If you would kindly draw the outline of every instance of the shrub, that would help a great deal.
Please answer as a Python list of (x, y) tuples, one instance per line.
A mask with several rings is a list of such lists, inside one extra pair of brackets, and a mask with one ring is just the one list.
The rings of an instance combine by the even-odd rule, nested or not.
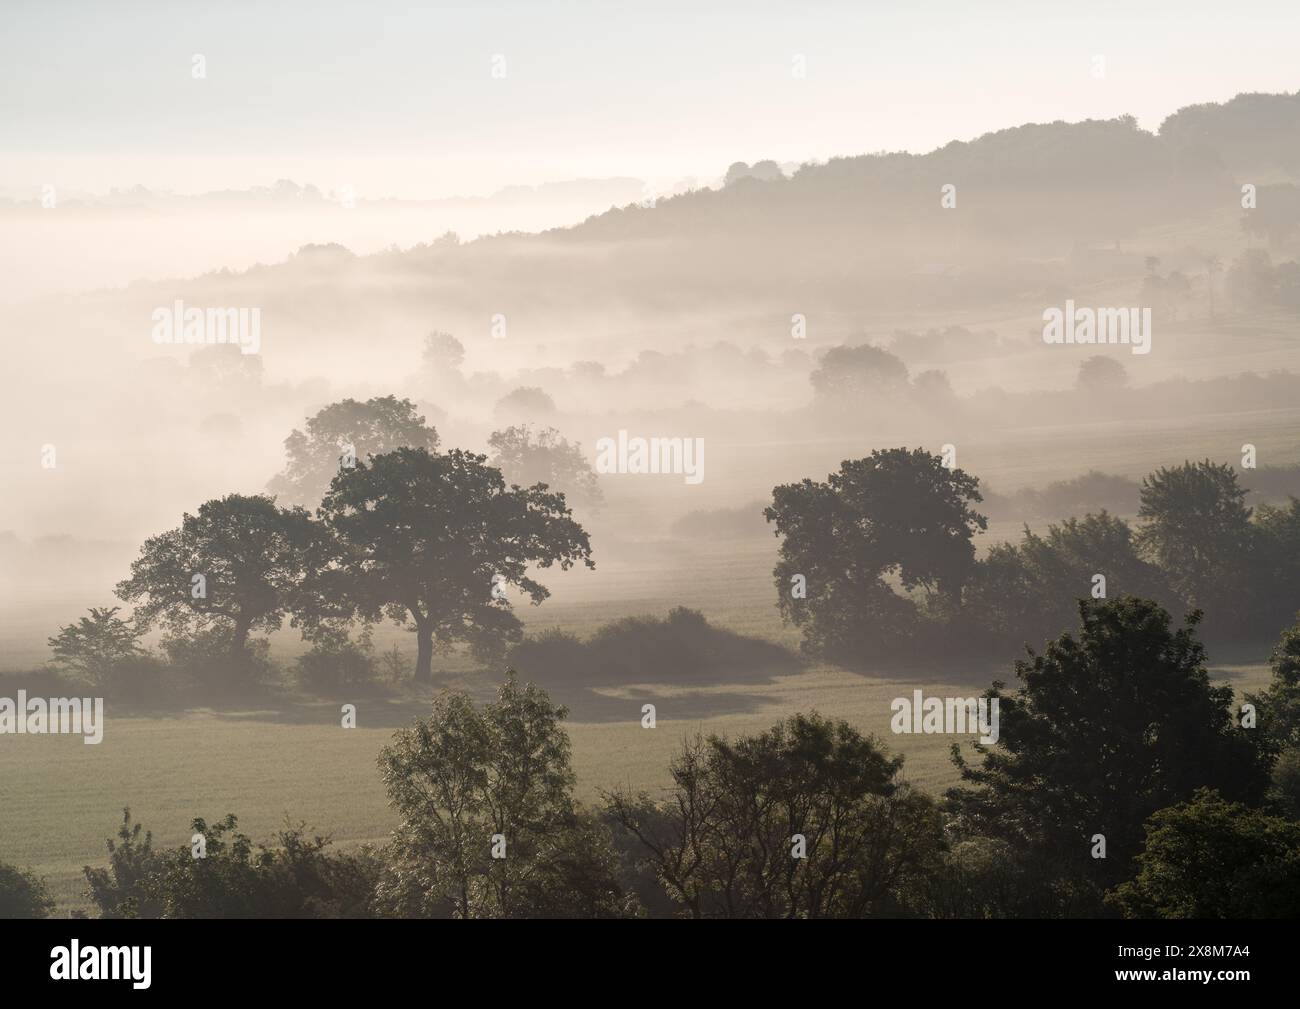
[(242, 660), (247, 666), (247, 677), (231, 675), (231, 658), (228, 628), (216, 625), (187, 634), (169, 636), (162, 641), (162, 648), (174, 673), (193, 684), (218, 693), (238, 692), (247, 684), (264, 682), (272, 677), (275, 668), (269, 659), (269, 641), (264, 638), (249, 639)]
[(14, 866), (0, 862), (0, 919), (22, 919), (45, 918), (55, 907), (44, 881), (28, 871), (20, 870)]
[(315, 693), (328, 695), (374, 683), (378, 669), (369, 628), (355, 642), (346, 633), (325, 635), (315, 642), (311, 650), (296, 660), (296, 678), (300, 686)]
[(566, 631), (552, 630), (525, 640), (511, 649), (509, 662), (533, 679), (547, 683), (619, 683), (673, 680), (699, 682), (739, 673), (761, 676), (798, 669), (798, 660), (784, 647), (710, 625), (701, 612), (678, 606), (664, 619), (649, 617), (629, 617), (601, 626), (586, 643)]
[(90, 895), (103, 917), (220, 918), (321, 918), (374, 917), (374, 892), (380, 871), (380, 862), (368, 848), (348, 854), (328, 852), (329, 838), (307, 835), (303, 825), (288, 825), (277, 834), (274, 845), (255, 845), (240, 831), (234, 814), (210, 825), (201, 817), (192, 821), (192, 831), (203, 836), (203, 856), (197, 858), (189, 844), (160, 852), (153, 848), (151, 835), (131, 823), (128, 809), (116, 843), (109, 841), (110, 864), (107, 869), (85, 869)]

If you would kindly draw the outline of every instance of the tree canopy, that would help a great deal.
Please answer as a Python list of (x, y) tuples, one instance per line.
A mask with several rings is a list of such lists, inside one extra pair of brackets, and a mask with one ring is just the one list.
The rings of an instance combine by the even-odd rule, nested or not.
[(228, 633), (229, 651), (234, 667), (243, 668), (248, 635), (255, 630), (274, 631), (297, 605), (313, 534), (309, 516), (302, 508), (281, 509), (271, 497), (233, 494), (203, 503), (195, 515), (184, 514), (180, 527), (148, 538), (131, 566), (131, 575), (116, 586), (118, 597), (135, 604), (134, 620), (144, 630), (159, 621), (176, 634), (218, 628)]
[[(1173, 630), (1168, 613), (1150, 600), (1127, 598), (1079, 604), (1081, 629), (1049, 642), (1043, 652), (1015, 664), (1021, 687), (1008, 695), (997, 682), (987, 695), (999, 701), (1001, 729), (997, 749), (980, 748), (982, 762), (969, 764), (953, 749), (964, 783), (947, 794), (953, 810), (973, 832), (1006, 839), (1022, 849), (1053, 858), (1066, 875), (1102, 889), (1126, 879), (1143, 842), (1143, 823), (1156, 809), (1189, 799), (1199, 786), (1218, 788), (1226, 797), (1258, 803), (1267, 785), (1268, 757), (1248, 731), (1235, 727), (1230, 710), (1232, 688), (1210, 684), (1203, 647), (1194, 635), (1195, 617)], [(1105, 836), (1106, 858), (1091, 858), (1091, 837)]]
[(314, 566), (304, 617), (309, 621), (353, 613), (372, 621), (384, 616), (399, 623), (413, 622), (417, 641), (416, 679), (429, 681), (434, 643), (466, 642), (483, 658), (499, 657), (506, 644), (523, 636), (505, 593), (505, 586), (514, 586), (539, 605), (550, 591), (529, 574), (531, 566), (568, 568), (579, 562), (593, 568), (588, 535), (572, 517), (563, 497), (540, 486), (508, 488), (499, 470), (487, 465), (486, 457), (458, 450), (436, 455), (424, 449), (401, 448), (339, 472), (317, 512), (324, 534), (325, 563)]
[[(798, 626), (807, 626), (818, 651), (851, 653), (857, 645), (854, 633), (883, 615), (887, 622), (903, 619), (913, 604), (896, 596), (884, 579), (896, 575), (905, 590), (920, 588), (939, 595), (953, 611), (961, 609), (961, 589), (973, 571), (975, 556), (972, 536), (988, 524), (971, 506), (981, 501), (977, 480), (960, 470), (945, 467), (941, 458), (921, 449), (876, 450), (867, 458), (847, 461), (823, 483), (810, 480), (774, 487), (773, 502), (763, 513), (782, 539), (779, 561), (774, 571), (781, 613)], [(802, 576), (806, 584), (806, 601), (791, 593), (792, 578)]]
[(693, 917), (817, 918), (866, 916), (888, 906), (891, 895), (938, 850), (940, 833), (933, 803), (898, 780), (903, 758), (889, 756), (845, 721), (833, 722), (815, 714), (794, 716), (759, 734), (732, 741), (716, 735), (688, 741), (671, 765), (672, 787), (667, 802), (655, 803), (646, 794), (613, 793), (607, 800), (618, 823), (638, 841), (641, 859), (651, 867), (666, 890)]
[(287, 456), (285, 470), (270, 482), (269, 490), (293, 503), (313, 507), (319, 502), (340, 468), (350, 466), (352, 462), (403, 447), (437, 450), (440, 435), (425, 420), (411, 401), (389, 395), (360, 402), (350, 398), (326, 406), (306, 420), (306, 431), (295, 429), (284, 441)]

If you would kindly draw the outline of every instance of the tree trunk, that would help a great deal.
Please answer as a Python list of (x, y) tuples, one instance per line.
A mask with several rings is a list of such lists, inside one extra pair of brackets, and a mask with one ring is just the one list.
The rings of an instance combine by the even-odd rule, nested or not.
[(231, 658), (241, 658), (246, 654), (247, 640), (252, 620), (242, 614), (236, 618), (230, 648)]
[(251, 673), (249, 658), (247, 651), (247, 641), (252, 619), (242, 614), (236, 617), (230, 648), (230, 658), (232, 666), (237, 676), (244, 679), (248, 678)]
[(417, 623), (416, 629), (417, 643), (417, 658), (414, 676), (415, 682), (428, 683), (432, 681), (432, 673), (431, 668), (433, 651), (432, 632), (432, 626)]

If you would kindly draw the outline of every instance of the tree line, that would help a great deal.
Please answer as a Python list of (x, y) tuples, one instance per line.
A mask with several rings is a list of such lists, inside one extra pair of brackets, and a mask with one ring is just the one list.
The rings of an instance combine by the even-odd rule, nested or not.
[(1202, 611), (1206, 638), (1219, 645), (1273, 639), (1300, 608), (1300, 501), (1293, 496), (1285, 506), (1246, 506), (1246, 491), (1232, 466), (1204, 461), (1159, 468), (1142, 480), (1137, 526), (1105, 511), (1064, 519), (1038, 534), (1026, 526), (1019, 542), (998, 543), (978, 558), (973, 537), (987, 528), (987, 518), (975, 509), (983, 499), (977, 479), (929, 452), (897, 447), (845, 462), (824, 481), (805, 480), (776, 487), (764, 514), (782, 543), (774, 575), (781, 615), (800, 629), (806, 652), (856, 667), (882, 660), (932, 662), (950, 654), (996, 656), (1015, 646), (1046, 640), (1072, 625), (1078, 599), (1148, 598), (1172, 612)]
[[(492, 433), (493, 458), (457, 449), (439, 452), (439, 437), (409, 401), (387, 396), (360, 403), (349, 399), (326, 407), (286, 439), (287, 468), (270, 483), (271, 494), (231, 494), (204, 502), (177, 527), (148, 538), (115, 593), (134, 608), (129, 622), (114, 608), (97, 608), (50, 639), (56, 663), (100, 684), (134, 676), (148, 687), (151, 668), (138, 641), (155, 626), (164, 630), (163, 649), (172, 663), (225, 679), (233, 688), (250, 685), (265, 665), (266, 641), (255, 636), (291, 624), (314, 646), (302, 665), (306, 671), (360, 659), (350, 628), (359, 620), (366, 628), (385, 618), (412, 628), (416, 642), (415, 681), (431, 682), (434, 649), (466, 646), (484, 663), (499, 662), (509, 646), (522, 640), (522, 626), (508, 602), (508, 588), (539, 605), (550, 593), (532, 574), (535, 568), (593, 566), (589, 536), (575, 519), (558, 484), (570, 488), (588, 505), (599, 505), (599, 490), (580, 450), (551, 429), (535, 432), (525, 424)], [(319, 500), (312, 512), (302, 504)]]

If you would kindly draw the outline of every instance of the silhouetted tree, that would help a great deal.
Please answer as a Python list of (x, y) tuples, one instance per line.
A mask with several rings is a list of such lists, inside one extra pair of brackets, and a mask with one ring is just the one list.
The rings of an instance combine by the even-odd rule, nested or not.
[[(898, 598), (884, 581), (885, 575), (897, 575), (906, 589), (921, 588), (938, 593), (953, 612), (960, 608), (961, 590), (974, 568), (973, 532), (986, 528), (987, 520), (970, 506), (982, 500), (976, 479), (959, 470), (945, 467), (941, 458), (923, 451), (900, 448), (873, 452), (869, 458), (846, 461), (825, 482), (803, 481), (774, 488), (773, 502), (763, 513), (782, 539), (779, 561), (774, 572), (781, 615), (806, 630), (805, 643), (816, 652), (851, 651), (863, 623), (904, 620), (911, 601)], [(791, 591), (796, 575), (805, 579), (807, 599), (797, 598)]]
[(246, 647), (251, 630), (275, 631), (296, 604), (313, 535), (310, 517), (301, 508), (282, 509), (270, 497), (233, 494), (203, 503), (195, 515), (185, 514), (179, 528), (148, 538), (131, 567), (131, 577), (117, 584), (116, 591), (122, 600), (135, 603), (134, 617), (138, 628), (147, 629), (159, 620), (175, 634), (219, 627), (229, 635), (229, 654), (237, 671), (246, 671)]
[(116, 617), (121, 607), (103, 608), (90, 607), (88, 617), (84, 616), (75, 624), (63, 626), (57, 635), (48, 639), (54, 658), (54, 664), (71, 670), (94, 684), (107, 684), (115, 670), (122, 664), (145, 654), (138, 644), (142, 632), (130, 622)]
[(724, 187), (729, 186), (742, 179), (751, 177), (751, 171), (749, 166), (746, 162), (738, 161), (730, 165), (724, 177), (723, 183)]
[(1050, 525), (1044, 536), (1025, 529), (1021, 543), (997, 543), (979, 563), (966, 592), (964, 616), (974, 630), (982, 630), (1000, 643), (1023, 645), (1052, 638), (1072, 628), (1076, 624), (1079, 600), (1092, 597), (1095, 575), (1103, 575), (1107, 599), (1127, 595), (1151, 598), (1170, 607), (1178, 602), (1163, 573), (1138, 555), (1128, 523), (1104, 511)]
[(1254, 511), (1252, 526), (1254, 553), (1250, 583), (1253, 608), (1269, 632), (1286, 625), (1300, 609), (1300, 500), (1292, 496), (1285, 506), (1262, 504)]
[(155, 918), (161, 916), (165, 902), (148, 891), (149, 882), (163, 867), (163, 854), (153, 848), (152, 834), (138, 822), (133, 823), (129, 807), (123, 809), (123, 822), (115, 839), (105, 841), (110, 863), (106, 868), (82, 867), (88, 886), (87, 895), (98, 909), (102, 918)]
[[(1187, 799), (1200, 786), (1219, 788), (1228, 798), (1259, 802), (1267, 785), (1268, 756), (1247, 730), (1234, 727), (1230, 711), (1232, 688), (1211, 686), (1205, 667), (1205, 652), (1194, 636), (1195, 614), (1182, 629), (1170, 630), (1170, 616), (1153, 601), (1132, 598), (1080, 604), (1081, 630), (1048, 643), (1044, 652), (1015, 663), (1021, 686), (1015, 694), (1004, 694), (999, 682), (986, 695), (999, 701), (1000, 739), (995, 749), (973, 744), (984, 760), (968, 765), (954, 745), (953, 756), (966, 783), (947, 792), (949, 804), (965, 832), (1000, 838), (1029, 855), (1057, 861), (1063, 887), (1102, 890), (1127, 878), (1142, 844), (1143, 823), (1155, 810)], [(1106, 858), (1092, 858), (1093, 836), (1105, 836)]]
[(439, 331), (433, 331), (426, 337), (422, 357), (425, 370), (434, 375), (458, 374), (464, 362), (465, 349), (462, 343), (451, 334)]
[(671, 896), (690, 917), (822, 918), (866, 916), (892, 905), (892, 898), (933, 855), (941, 844), (938, 819), (930, 800), (898, 780), (903, 758), (888, 756), (844, 721), (832, 722), (814, 714), (793, 716), (761, 734), (732, 741), (715, 736), (688, 742), (670, 765), (673, 784), (668, 801), (655, 805), (646, 794), (615, 793), (606, 797), (612, 816), (639, 842), (643, 857)]
[(1244, 505), (1245, 494), (1232, 467), (1208, 461), (1158, 469), (1142, 481), (1137, 543), (1167, 574), (1180, 597), (1209, 614), (1212, 627), (1239, 628), (1247, 613), (1250, 590), (1251, 509)]
[(457, 450), (444, 455), (405, 448), (373, 457), (337, 475), (317, 514), (325, 530), (323, 560), (315, 565), (299, 616), (307, 625), (356, 613), (370, 621), (385, 616), (399, 623), (413, 622), (417, 641), (416, 680), (430, 682), (434, 643), (467, 642), (484, 660), (497, 656), (508, 642), (521, 639), (521, 626), (504, 594), (505, 585), (517, 586), (539, 605), (550, 592), (528, 574), (529, 565), (566, 569), (579, 562), (591, 568), (589, 536), (573, 518), (562, 497), (541, 487), (507, 487), (500, 471), (487, 465), (485, 457)]
[(477, 708), (465, 694), (445, 692), (435, 698), (431, 715), (398, 732), (379, 757), (382, 778), (401, 821), (387, 849), (388, 867), (379, 892), (385, 907), (400, 914), (463, 918), (502, 917), (619, 917), (635, 910), (616, 880), (617, 858), (607, 830), (574, 804), (569, 740), (561, 725), (567, 710), (552, 704), (544, 691), (530, 684), (520, 684), (511, 671), (494, 701)]

